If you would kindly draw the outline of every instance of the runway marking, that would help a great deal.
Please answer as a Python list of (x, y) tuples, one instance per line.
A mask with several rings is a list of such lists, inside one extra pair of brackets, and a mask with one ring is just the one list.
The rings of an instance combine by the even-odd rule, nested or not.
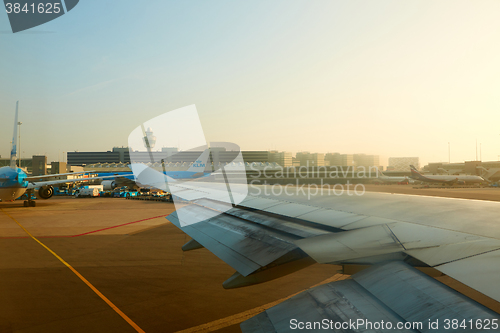
[(104, 301), (119, 315), (131, 326), (139, 333), (145, 333), (142, 329), (125, 314), (117, 307), (96, 288), (75, 269), (63, 259), (48, 247), (40, 241), (35, 237), (14, 218), (0, 207), (1, 211), (9, 217), (25, 231), (29, 236), (57, 258), (58, 260), (66, 266)]
[(210, 332), (222, 329), (226, 327), (238, 324), (266, 310), (303, 292), (320, 285), (336, 281), (344, 280), (350, 275), (336, 274), (335, 275), (315, 285), (293, 294), (275, 301), (266, 304), (243, 312), (194, 327), (179, 331), (174, 333), (187, 333)]
[[(111, 229), (127, 225), (145, 221), (162, 217), (166, 217), (168, 214), (166, 215), (162, 215), (154, 217), (144, 219), (136, 221), (126, 223), (119, 225), (109, 227), (92, 231), (76, 235), (68, 236), (71, 237), (76, 237), (86, 235), (97, 232)], [(65, 236), (60, 236), (63, 237), (67, 237)]]
[(138, 230), (132, 231), (127, 233), (128, 236), (137, 234), (142, 233), (142, 232), (151, 230), (171, 223), (171, 222), (167, 220), (166, 222), (161, 224), (155, 225), (153, 225), (149, 227)]
[[(168, 216), (168, 214), (166, 215), (162, 215), (148, 218), (122, 224), (105, 228), (91, 231), (79, 234), (74, 235), (52, 236), (38, 236), (38, 238), (66, 238), (77, 237), (86, 235), (98, 232), (115, 228), (120, 227), (127, 225), (141, 222), (154, 219)], [(17, 239), (30, 238), (28, 237), (24, 237), (20, 236), (18, 237), (0, 237), (0, 239)], [(133, 233), (129, 233), (129, 235), (131, 234)]]

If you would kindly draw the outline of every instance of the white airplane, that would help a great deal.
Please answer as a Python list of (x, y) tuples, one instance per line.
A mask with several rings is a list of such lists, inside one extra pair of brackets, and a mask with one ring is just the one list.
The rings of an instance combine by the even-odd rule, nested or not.
[(86, 172), (68, 173), (56, 174), (37, 176), (28, 176), (22, 169), (18, 168), (16, 163), (17, 157), (17, 134), (18, 112), (18, 103), (17, 101), (14, 125), (14, 131), (10, 159), (10, 166), (0, 168), (0, 200), (3, 202), (8, 201), (12, 201), (20, 197), (26, 192), (28, 193), (28, 200), (24, 201), (24, 206), (36, 207), (36, 202), (31, 199), (33, 191), (39, 199), (48, 199), (54, 195), (53, 185), (88, 181), (105, 178), (107, 177), (79, 178), (74, 179), (54, 180), (50, 181), (45, 179), (63, 176), (82, 174)]
[(483, 178), (479, 176), (475, 175), (423, 175), (417, 171), (413, 165), (410, 165), (411, 171), (411, 178), (420, 181), (428, 183), (437, 183), (450, 185), (455, 184), (465, 185), (466, 184), (475, 184), (486, 183), (487, 181)]
[(374, 179), (375, 182), (382, 183), (394, 184), (395, 183), (414, 183), (414, 180), (409, 178), (405, 176), (404, 177), (396, 176), (389, 176), (385, 175), (382, 171), (378, 171), (378, 177)]
[(222, 284), (225, 289), (244, 287), (266, 282), (287, 275), (315, 263), (341, 265), (343, 273), (351, 275), (350, 279), (328, 283), (307, 290), (243, 322), (240, 326), (243, 332), (289, 332), (293, 330), (344, 332), (475, 332), (486, 329), (492, 332), (500, 330), (500, 315), (419, 270), (424, 268), (435, 275), (444, 274), (500, 302), (500, 228), (498, 222), (499, 202), (385, 193), (365, 192), (361, 195), (330, 195), (325, 192), (312, 195), (305, 190), (293, 191), (285, 187), (232, 183), (225, 176), (206, 183), (196, 180), (183, 182), (167, 180), (165, 175), (143, 164), (140, 169), (133, 169), (136, 181), (169, 191), (176, 197), (183, 199), (182, 204), (166, 218), (192, 238), (181, 248), (185, 252), (205, 247), (237, 271)]

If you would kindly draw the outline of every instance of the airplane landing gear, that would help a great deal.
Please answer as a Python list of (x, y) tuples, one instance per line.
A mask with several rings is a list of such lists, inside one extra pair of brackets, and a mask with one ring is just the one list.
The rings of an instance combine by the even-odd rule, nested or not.
[(28, 200), (25, 200), (24, 203), (24, 207), (34, 207), (36, 206), (36, 202), (31, 199), (32, 195), (32, 190), (27, 190), (27, 192)]

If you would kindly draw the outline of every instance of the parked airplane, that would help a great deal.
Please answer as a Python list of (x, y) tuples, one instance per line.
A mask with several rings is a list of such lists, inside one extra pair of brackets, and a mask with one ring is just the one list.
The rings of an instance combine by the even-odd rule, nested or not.
[[(208, 176), (212, 173), (205, 171), (208, 159), (210, 155), (210, 150), (206, 148), (192, 165), (187, 170), (175, 171), (163, 171), (164, 175), (172, 179), (194, 179)], [(115, 180), (110, 180), (102, 181), (103, 189), (106, 191), (112, 190), (117, 187), (126, 186), (130, 188), (136, 188), (142, 185), (135, 182), (133, 174), (105, 173), (100, 173), (97, 175), (109, 177), (115, 176)], [(138, 167), (142, 164), (131, 164), (130, 168)]]
[(409, 178), (405, 176), (404, 177), (394, 176), (389, 176), (385, 175), (382, 171), (378, 171), (378, 177), (373, 181), (380, 183), (386, 183), (390, 184), (399, 183), (414, 183), (414, 180)]
[(429, 183), (438, 183), (451, 185), (454, 184), (459, 184), (463, 185), (468, 184), (473, 184), (486, 183), (485, 179), (479, 176), (475, 175), (423, 175), (417, 171), (413, 165), (410, 165), (411, 171), (411, 178), (424, 182)]
[(52, 181), (46, 179), (63, 176), (82, 174), (86, 172), (56, 174), (37, 176), (28, 176), (22, 169), (18, 168), (16, 163), (17, 157), (17, 135), (18, 113), (18, 102), (16, 102), (16, 109), (14, 125), (14, 131), (11, 149), (10, 160), (10, 166), (0, 167), (0, 201), (11, 201), (21, 197), (26, 191), (28, 194), (28, 200), (24, 201), (24, 207), (35, 207), (36, 203), (31, 198), (33, 191), (39, 199), (48, 199), (54, 195), (53, 185), (87, 181), (98, 179), (102, 179), (103, 177), (52, 180)]

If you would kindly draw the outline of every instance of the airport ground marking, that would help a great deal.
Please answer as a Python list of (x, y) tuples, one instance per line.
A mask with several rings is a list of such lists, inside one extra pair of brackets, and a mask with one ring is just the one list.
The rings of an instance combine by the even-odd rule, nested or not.
[(238, 324), (264, 311), (303, 292), (323, 284), (329, 283), (346, 279), (350, 275), (337, 274), (317, 284), (288, 296), (255, 308), (233, 315), (223, 318), (204, 324), (179, 331), (174, 333), (202, 333), (211, 332), (225, 328), (233, 325)]
[(126, 223), (118, 225), (100, 229), (84, 233), (75, 235), (67, 236), (68, 237), (77, 237), (85, 235), (111, 229), (127, 225), (141, 222), (158, 218), (165, 217), (169, 214), (165, 214), (167, 215), (162, 215), (149, 218), (143, 219), (136, 221)]
[[(109, 227), (104, 228), (91, 231), (79, 234), (73, 235), (65, 235), (57, 236), (59, 235), (49, 236), (38, 236), (38, 238), (65, 238), (78, 237), (107, 230), (132, 224), (142, 222), (149, 220), (160, 218), (168, 216), (168, 214), (164, 215), (162, 215), (143, 219), (126, 223)], [(28, 238), (30, 237), (16, 236), (12, 237), (0, 237), (0, 239), (19, 239)]]
[(35, 237), (23, 226), (13, 217), (1, 208), (0, 210), (14, 221), (20, 227), (34, 240), (38, 243), (53, 255), (63, 264), (67, 267), (79, 278), (106, 303), (119, 315), (131, 326), (139, 333), (145, 333), (141, 328), (124, 313), (96, 288), (84, 277), (75, 269), (68, 263), (48, 247)]

